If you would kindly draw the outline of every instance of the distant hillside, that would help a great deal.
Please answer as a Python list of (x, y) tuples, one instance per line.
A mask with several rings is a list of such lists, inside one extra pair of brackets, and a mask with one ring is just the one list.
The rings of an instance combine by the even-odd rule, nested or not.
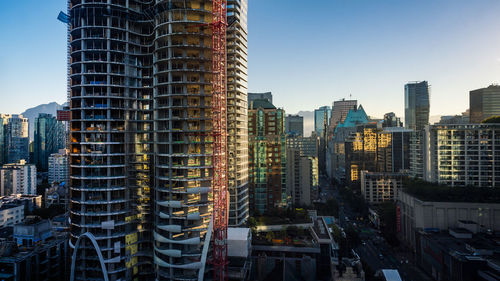
[(304, 119), (304, 136), (310, 136), (312, 131), (314, 130), (314, 112), (312, 111), (300, 111), (296, 114), (303, 117)]
[(34, 122), (36, 117), (38, 117), (39, 113), (46, 113), (51, 114), (56, 117), (57, 110), (58, 110), (62, 109), (64, 105), (60, 105), (56, 102), (51, 102), (51, 103), (39, 105), (35, 107), (27, 109), (25, 112), (21, 113), (24, 117), (29, 119), (29, 134), (30, 140), (33, 140), (34, 134)]

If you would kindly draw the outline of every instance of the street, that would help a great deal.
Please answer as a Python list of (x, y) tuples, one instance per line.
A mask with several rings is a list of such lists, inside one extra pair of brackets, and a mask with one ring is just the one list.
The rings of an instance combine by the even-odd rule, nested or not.
[(339, 215), (342, 219), (340, 221), (345, 229), (349, 224), (354, 227), (360, 235), (362, 243), (354, 249), (364, 263), (374, 272), (383, 269), (397, 269), (403, 281), (431, 281), (432, 279), (427, 276), (418, 268), (414, 264), (412, 258), (412, 254), (408, 252), (395, 252), (378, 232), (368, 224), (367, 218), (361, 221), (355, 219), (359, 215), (352, 212), (350, 206), (340, 198), (337, 188), (332, 185), (325, 176), (320, 176), (320, 182), (321, 198), (322, 202), (326, 202), (327, 200), (332, 198), (336, 199), (340, 206)]

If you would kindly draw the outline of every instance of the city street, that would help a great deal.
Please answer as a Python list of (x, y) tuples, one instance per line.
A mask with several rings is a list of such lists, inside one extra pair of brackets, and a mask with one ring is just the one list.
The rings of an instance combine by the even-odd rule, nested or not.
[(354, 226), (359, 231), (362, 243), (354, 249), (361, 259), (361, 261), (365, 263), (375, 272), (382, 269), (397, 269), (401, 277), (404, 281), (430, 281), (432, 280), (413, 264), (411, 257), (411, 253), (396, 253), (381, 236), (378, 231), (366, 225), (367, 221), (355, 221), (356, 214), (351, 211), (350, 206), (340, 198), (337, 188), (332, 185), (325, 176), (320, 176), (321, 199), (323, 203), (332, 198), (336, 199), (339, 203), (340, 207), (339, 216), (343, 216), (348, 219), (344, 220), (345, 226), (350, 225)]

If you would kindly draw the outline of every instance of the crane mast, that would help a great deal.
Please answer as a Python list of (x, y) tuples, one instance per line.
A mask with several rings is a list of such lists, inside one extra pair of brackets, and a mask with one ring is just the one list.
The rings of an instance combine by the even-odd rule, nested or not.
[(226, 268), (227, 264), (227, 235), (228, 213), (228, 189), (227, 166), (227, 85), (226, 61), (227, 59), (226, 42), (227, 16), (227, 4), (226, 0), (213, 0), (212, 39), (212, 113), (213, 135), (213, 245), (213, 253), (212, 262), (214, 269), (214, 280), (227, 280)]

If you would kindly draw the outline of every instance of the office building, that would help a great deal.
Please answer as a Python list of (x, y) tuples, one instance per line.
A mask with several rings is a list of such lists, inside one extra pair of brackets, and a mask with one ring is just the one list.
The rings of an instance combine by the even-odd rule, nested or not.
[(500, 115), (500, 85), (491, 85), (488, 87), (471, 91), (470, 92), (470, 123), (481, 123), (485, 119), (494, 116)]
[(338, 124), (339, 123), (343, 123), (345, 120), (348, 114), (351, 110), (356, 110), (357, 108), (357, 100), (349, 100), (341, 99), (343, 100), (335, 101), (333, 102), (332, 109), (331, 118), (329, 122), (330, 126), (329, 126), (331, 134), (333, 132)]
[(421, 82), (413, 82), (405, 85), (405, 127), (414, 131), (410, 141), (410, 174), (412, 177), (423, 178), (424, 168), (424, 161), (423, 156), (425, 152), (423, 145), (424, 139), (423, 131), (425, 126), (429, 124), (430, 100), (429, 86), (427, 81), (423, 81)]
[(248, 100), (249, 106), (252, 101), (258, 100), (262, 100), (262, 99), (266, 100), (270, 103), (272, 104), (273, 102), (272, 92), (265, 92), (263, 93), (248, 93)]
[(36, 195), (36, 189), (37, 185), (36, 178), (36, 169), (35, 165), (27, 164), (25, 160), (21, 160), (17, 163), (5, 164), (0, 169), (0, 196), (8, 196), (12, 194)]
[(328, 146), (325, 154), (325, 166), (327, 174), (331, 179), (335, 178), (338, 182), (345, 180), (345, 142), (348, 137), (356, 131), (356, 125), (366, 124), (369, 122), (369, 118), (361, 105), (357, 108), (349, 110), (347, 115), (343, 122), (338, 123), (335, 127), (333, 138), (329, 140)]
[(2, 156), (1, 159), (3, 164), (16, 162), (20, 160), (24, 160), (29, 161), (29, 152), (28, 119), (23, 117), (22, 115), (1, 114), (0, 117), (0, 136), (3, 140), (0, 140)]
[(287, 115), (285, 119), (285, 131), (287, 135), (294, 136), (304, 136), (304, 121), (302, 116), (296, 115)]
[(68, 257), (69, 253), (68, 244), (68, 237), (66, 233), (52, 233), (49, 221), (36, 218), (31, 218), (23, 222), (14, 226), (14, 241), (5, 241), (0, 244), (1, 249), (0, 254), (0, 272), (3, 280), (28, 281), (32, 280), (47, 281), (58, 281), (69, 280), (69, 270)]
[(42, 195), (32, 195), (16, 194), (12, 194), (8, 196), (4, 196), (0, 197), (0, 204), (7, 204), (22, 205), (24, 208), (24, 212), (27, 213), (32, 213), (33, 211), (42, 207)]
[(391, 152), (392, 160), (392, 168), (390, 172), (396, 173), (401, 172), (407, 172), (410, 170), (411, 158), (410, 160), (411, 152), (410, 148), (411, 146), (411, 140), (413, 131), (402, 127), (384, 127), (382, 131), (383, 133), (390, 134), (391, 143), (390, 143), (392, 154)]
[(48, 171), (48, 159), (51, 154), (56, 152), (60, 149), (65, 148), (66, 144), (65, 131), (65, 125), (50, 114), (40, 113), (38, 117), (35, 119), (34, 126), (34, 139), (33, 141), (34, 163), (39, 171)]
[(69, 174), (68, 151), (65, 149), (60, 149), (58, 153), (53, 153), (49, 156), (48, 161), (48, 180), (49, 184), (55, 183), (69, 182)]
[(347, 183), (359, 183), (361, 171), (365, 170), (369, 172), (374, 172), (395, 173), (408, 170), (410, 161), (409, 156), (410, 140), (412, 131), (399, 127), (381, 128), (380, 124), (370, 123), (356, 126), (356, 130), (346, 139), (344, 147), (345, 151), (345, 170)]
[(424, 130), (425, 126), (429, 124), (430, 100), (430, 93), (429, 86), (427, 81), (420, 82), (415, 82), (409, 83), (405, 85), (405, 127), (416, 131), (420, 131)]
[[(107, 272), (109, 280), (192, 280), (204, 273), (210, 234), (209, 224), (212, 213), (212, 108), (211, 104), (212, 34), (206, 26), (212, 22), (212, 1), (160, 1), (145, 3), (141, 1), (114, 1), (110, 3), (69, 0), (68, 4), (70, 20), (70, 82), (71, 132), (70, 141), (71, 237), (70, 242), (74, 255), (72, 273), (76, 281), (100, 278)], [(228, 108), (228, 178), (230, 197), (230, 224), (239, 224), (248, 217), (246, 183), (247, 179), (246, 108), (247, 77), (246, 32), (247, 1), (228, 1), (227, 72)]]
[(287, 148), (293, 148), (297, 149), (300, 153), (300, 156), (317, 157), (318, 157), (318, 155), (319, 137), (318, 137), (314, 135), (310, 137), (287, 137), (286, 140), (286, 144)]
[(424, 156), (424, 172), (425, 180), (449, 186), (464, 186), (489, 187), (496, 187), (500, 186), (500, 177), (497, 173), (500, 169), (499, 157), (497, 155), (500, 150), (500, 124), (459, 124), (449, 125), (446, 124), (442, 125), (433, 125), (426, 127), (424, 149), (427, 152)]
[(346, 179), (348, 183), (359, 183), (362, 169), (372, 172), (385, 172), (392, 171), (392, 161), (391, 138), (391, 134), (382, 133), (376, 124), (367, 124), (365, 125), (358, 125), (356, 128), (356, 132), (349, 137), (345, 142), (345, 165)]
[(379, 204), (384, 202), (393, 201), (397, 198), (397, 193), (402, 187), (402, 181), (405, 175), (404, 173), (379, 173), (375, 172), (361, 171), (361, 192), (366, 202), (373, 204)]
[(324, 106), (317, 109), (314, 112), (314, 129), (317, 134), (321, 138), (325, 137), (325, 130), (328, 128), (331, 117), (332, 109), (328, 106)]
[(246, 222), (249, 216), (248, 167), (248, 77), (247, 73), (248, 69), (247, 14), (248, 7), (247, 0), (242, 1), (236, 0), (227, 1), (228, 8), (227, 12), (229, 25), (227, 29), (227, 94), (228, 98), (227, 102), (228, 146), (228, 187), (230, 195), (229, 220), (229, 225), (235, 226), (239, 226)]
[(286, 169), (287, 173), (286, 177), (287, 193), (289, 198), (293, 206), (310, 206), (313, 201), (317, 199), (319, 183), (318, 157), (301, 155), (301, 151), (300, 148), (287, 145), (286, 158)]
[(399, 117), (398, 118), (394, 112), (391, 112), (389, 113), (384, 114), (384, 117), (382, 125), (384, 127), (403, 127), (403, 123), (401, 121)]
[(275, 208), (286, 207), (287, 203), (286, 188), (286, 136), (284, 128), (285, 114), (284, 109), (279, 109), (266, 100), (255, 100), (249, 104), (249, 159), (250, 197), (250, 207), (253, 212), (262, 214)]

